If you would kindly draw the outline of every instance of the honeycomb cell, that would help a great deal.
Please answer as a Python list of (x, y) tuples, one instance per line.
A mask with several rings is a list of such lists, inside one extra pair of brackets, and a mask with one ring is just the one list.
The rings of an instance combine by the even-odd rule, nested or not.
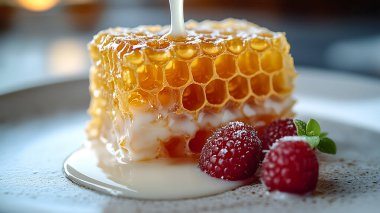
[(203, 42), (201, 44), (202, 51), (206, 54), (212, 56), (216, 56), (223, 52), (224, 48), (223, 44), (220, 42), (218, 42), (213, 39), (211, 40), (206, 40)]
[(226, 85), (225, 82), (219, 79), (216, 79), (212, 81), (206, 86), (205, 90), (207, 101), (211, 104), (219, 105), (220, 104), (224, 103), (227, 97)]
[(194, 84), (192, 84), (185, 88), (184, 92), (183, 90), (182, 99), (182, 104), (184, 108), (190, 111), (195, 111), (202, 107), (204, 105), (205, 101), (205, 97), (203, 89), (200, 85)]
[(226, 79), (227, 79), (233, 76), (236, 72), (236, 68), (234, 56), (229, 54), (225, 54), (218, 56), (215, 60), (215, 65), (216, 71), (219, 77)]
[(100, 56), (100, 60), (102, 63), (98, 66), (101, 66), (101, 69), (108, 70), (109, 68), (108, 56), (106, 56), (102, 53)]
[(117, 48), (117, 50), (118, 58), (123, 59), (125, 54), (127, 54), (131, 53), (132, 49), (133, 49), (133, 45), (135, 45), (139, 42), (135, 40), (122, 40)]
[(245, 48), (244, 43), (241, 39), (237, 38), (235, 38), (230, 40), (229, 40), (226, 42), (227, 50), (232, 53), (235, 54), (240, 54)]
[(249, 43), (251, 48), (258, 51), (262, 51), (266, 49), (266, 47), (267, 49), (269, 45), (268, 43), (265, 39), (259, 38), (255, 38), (251, 40), (250, 41)]
[(175, 87), (180, 87), (187, 83), (189, 79), (189, 73), (188, 66), (186, 62), (178, 61), (171, 61), (166, 65), (165, 70), (165, 76), (167, 81), (170, 86)]
[(141, 65), (144, 61), (144, 55), (140, 50), (136, 50), (128, 54), (124, 55), (123, 62), (125, 64), (132, 63), (130, 64), (137, 65)]
[(238, 100), (243, 99), (248, 95), (249, 91), (247, 79), (241, 76), (236, 76), (228, 82), (228, 90), (230, 95), (234, 98)]
[(193, 78), (196, 82), (201, 83), (207, 83), (212, 77), (214, 72), (213, 69), (213, 62), (210, 58), (206, 57), (202, 57), (195, 60), (191, 63), (191, 69)]
[(141, 32), (136, 32), (135, 31), (134, 36), (138, 37), (142, 37), (143, 38), (147, 36), (145, 32), (139, 31)]
[(126, 67), (122, 67), (121, 74), (120, 72), (120, 77), (117, 81), (117, 84), (118, 88), (124, 91), (129, 91), (135, 88), (137, 84), (135, 73), (133, 71)]
[(120, 52), (128, 45), (129, 47), (129, 44), (127, 42), (119, 40), (119, 41), (116, 42), (117, 46), (116, 44), (116, 52), (120, 59)]
[(100, 86), (106, 91), (112, 91), (113, 87), (112, 83), (113, 83), (112, 79), (110, 75), (110, 73), (106, 72), (102, 74), (101, 77), (101, 81), (103, 81), (103, 84)]
[(219, 30), (219, 33), (220, 35), (229, 36), (234, 34), (234, 32), (229, 30), (223, 30), (222, 28), (220, 32)]
[(157, 50), (147, 49), (146, 52), (146, 54), (150, 61), (152, 61), (156, 63), (163, 64), (167, 62), (167, 61), (171, 59), (171, 54), (170, 50), (166, 49), (162, 50)]
[(282, 36), (279, 36), (273, 39), (272, 44), (273, 42), (273, 47), (281, 51), (283, 55), (284, 56), (289, 53), (290, 49), (290, 45), (289, 45), (285, 36), (281, 35)]
[(167, 87), (164, 87), (158, 94), (158, 96), (157, 96), (161, 106), (165, 108), (172, 109), (176, 108), (178, 104), (179, 98), (179, 94), (178, 90), (175, 90), (171, 88)]
[(251, 84), (251, 88), (253, 93), (258, 96), (264, 96), (268, 94), (269, 94), (271, 88), (270, 85), (270, 78), (268, 75), (261, 73), (251, 78), (250, 82)]
[(292, 79), (287, 73), (281, 72), (273, 75), (272, 79), (272, 83), (274, 91), (279, 94), (282, 95), (284, 95), (291, 92), (293, 87), (292, 80)]
[(213, 31), (209, 29), (198, 29), (194, 31), (197, 33), (195, 34), (206, 36), (213, 33)]
[(259, 33), (258, 36), (261, 37), (265, 38), (269, 38), (269, 39), (274, 37), (273, 33), (269, 32), (261, 32), (263, 33)]
[(100, 48), (100, 51), (103, 51), (112, 40), (112, 39), (115, 37), (109, 34), (108, 34), (104, 36), (103, 36), (101, 40), (100, 41), (100, 46), (103, 48)]
[[(128, 93), (124, 92), (122, 93), (118, 93), (117, 97), (119, 106), (118, 109), (118, 110), (124, 114), (127, 114), (129, 111), (129, 107), (131, 106), (129, 102), (129, 97), (131, 93)], [(134, 106), (137, 104), (135, 103), (133, 104), (135, 104)], [(141, 102), (140, 103), (141, 105)]]
[(183, 43), (175, 46), (175, 51), (178, 57), (182, 58), (183, 59), (188, 60), (192, 59), (198, 55), (199, 53), (199, 46), (196, 44), (189, 44)]
[(272, 43), (274, 48), (279, 49), (281, 50), (284, 44), (287, 43), (284, 37), (282, 36), (278, 36), (272, 39)]
[(141, 88), (148, 90), (158, 89), (162, 86), (163, 77), (161, 69), (156, 65), (143, 65), (139, 67), (138, 66), (137, 71), (139, 84)]
[(261, 59), (261, 63), (262, 69), (268, 72), (272, 72), (278, 70), (280, 70), (283, 66), (283, 62), (281, 53), (276, 50), (272, 49), (264, 52), (262, 57)]
[(154, 41), (149, 41), (147, 44), (148, 48), (145, 51), (146, 54), (150, 61), (162, 64), (162, 63), (166, 63), (167, 61), (171, 59), (171, 52), (169, 48), (168, 48), (170, 44), (167, 40), (152, 40)]
[(93, 61), (100, 61), (100, 56), (101, 58), (100, 54), (99, 49), (94, 45), (89, 45), (90, 56)]
[(132, 92), (127, 95), (127, 102), (129, 106), (138, 107), (142, 107), (147, 105), (148, 102), (149, 104), (149, 94), (141, 90), (137, 90)]
[(98, 34), (94, 36), (93, 41), (89, 44), (100, 44), (102, 43), (104, 39), (107, 34), (103, 32), (99, 32)]
[(238, 57), (238, 63), (240, 70), (241, 73), (248, 76), (252, 76), (255, 73), (260, 69), (260, 66), (258, 56), (256, 53), (249, 51), (247, 51), (243, 53)]

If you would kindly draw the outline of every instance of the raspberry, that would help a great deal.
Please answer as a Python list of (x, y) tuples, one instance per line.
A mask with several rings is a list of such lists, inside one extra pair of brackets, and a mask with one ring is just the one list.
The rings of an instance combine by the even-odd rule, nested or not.
[(262, 146), (260, 141), (254, 128), (241, 122), (229, 122), (227, 125), (215, 131), (211, 137), (209, 137), (201, 152), (199, 163), (199, 168), (203, 171), (211, 176), (227, 180), (242, 180), (253, 176), (259, 165), (262, 155)]
[(287, 119), (283, 119), (272, 121), (269, 125), (264, 131), (262, 135), (262, 138), (263, 150), (268, 150), (272, 145), (274, 143), (279, 139), (286, 136), (293, 136), (297, 135), (297, 132), (296, 127), (292, 119), (288, 118)]
[(300, 194), (304, 194), (314, 190), (317, 184), (319, 168), (317, 158), (315, 152), (310, 146), (310, 145), (303, 141), (298, 140), (296, 141), (292, 141), (278, 142), (273, 149), (269, 151), (264, 160), (262, 166), (262, 170), (261, 179), (262, 181), (269, 191), (279, 191)]

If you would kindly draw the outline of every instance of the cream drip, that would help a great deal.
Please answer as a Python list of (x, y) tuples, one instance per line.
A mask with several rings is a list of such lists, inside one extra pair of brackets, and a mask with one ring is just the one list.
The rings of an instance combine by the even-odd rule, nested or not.
[(169, 34), (170, 35), (174, 37), (185, 37), (186, 35), (186, 33), (184, 21), (183, 4), (183, 0), (169, 0), (170, 4), (171, 18), (171, 28)]

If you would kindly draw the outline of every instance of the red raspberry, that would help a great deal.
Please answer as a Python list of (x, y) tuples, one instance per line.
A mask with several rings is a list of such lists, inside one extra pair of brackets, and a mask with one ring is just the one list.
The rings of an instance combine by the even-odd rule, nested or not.
[(199, 168), (206, 173), (214, 177), (229, 180), (240, 180), (248, 178), (254, 175), (259, 165), (259, 163), (262, 157), (262, 146), (260, 141), (254, 128), (241, 122), (231, 122), (214, 132), (212, 136), (207, 139), (207, 141), (202, 150), (199, 162)]
[(289, 141), (283, 142), (279, 141), (274, 148), (270, 150), (263, 161), (261, 179), (269, 191), (279, 191), (300, 194), (304, 194), (314, 190), (317, 184), (319, 168), (317, 158), (315, 152), (308, 144), (303, 141)]
[(272, 145), (274, 143), (279, 139), (286, 136), (296, 136), (297, 134), (296, 126), (294, 124), (293, 120), (289, 118), (285, 119), (283, 119), (272, 121), (269, 125), (264, 131), (262, 135), (262, 138), (263, 150), (268, 150)]

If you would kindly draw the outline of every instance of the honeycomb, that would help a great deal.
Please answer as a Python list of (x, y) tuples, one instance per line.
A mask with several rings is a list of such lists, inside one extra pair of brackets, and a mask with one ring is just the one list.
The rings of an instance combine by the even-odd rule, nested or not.
[[(173, 38), (166, 34), (169, 30), (169, 26), (142, 26), (135, 28), (114, 28), (102, 31), (96, 35), (89, 45), (90, 53), (93, 65), (90, 74), (90, 90), (92, 98), (89, 110), (92, 119), (88, 128), (88, 135), (93, 139), (108, 141), (115, 140), (118, 147), (127, 151), (129, 150), (122, 145), (129, 142), (116, 137), (118, 134), (114, 127), (116, 115), (121, 116), (121, 120), (131, 121), (135, 120), (134, 110), (138, 110), (146, 113), (159, 112), (157, 119), (172, 114), (180, 115), (182, 114), (191, 115), (196, 121), (201, 113), (217, 113), (225, 108), (243, 110), (243, 105), (247, 104), (255, 107), (264, 108), (264, 102), (269, 99), (281, 102), (290, 97), (293, 89), (293, 81), (296, 76), (293, 60), (289, 52), (290, 47), (283, 32), (277, 33), (243, 20), (227, 19), (222, 21), (206, 21), (200, 22), (190, 21), (186, 23), (187, 36), (182, 38)], [(283, 116), (291, 116), (291, 106), (281, 112), (253, 116), (253, 121), (260, 120), (267, 122), (272, 119)], [(186, 137), (185, 148), (193, 146), (188, 144), (195, 135)], [(179, 140), (171, 138), (166, 141), (159, 141), (169, 147), (169, 142)], [(244, 116), (239, 120), (243, 120), (250, 116)]]

